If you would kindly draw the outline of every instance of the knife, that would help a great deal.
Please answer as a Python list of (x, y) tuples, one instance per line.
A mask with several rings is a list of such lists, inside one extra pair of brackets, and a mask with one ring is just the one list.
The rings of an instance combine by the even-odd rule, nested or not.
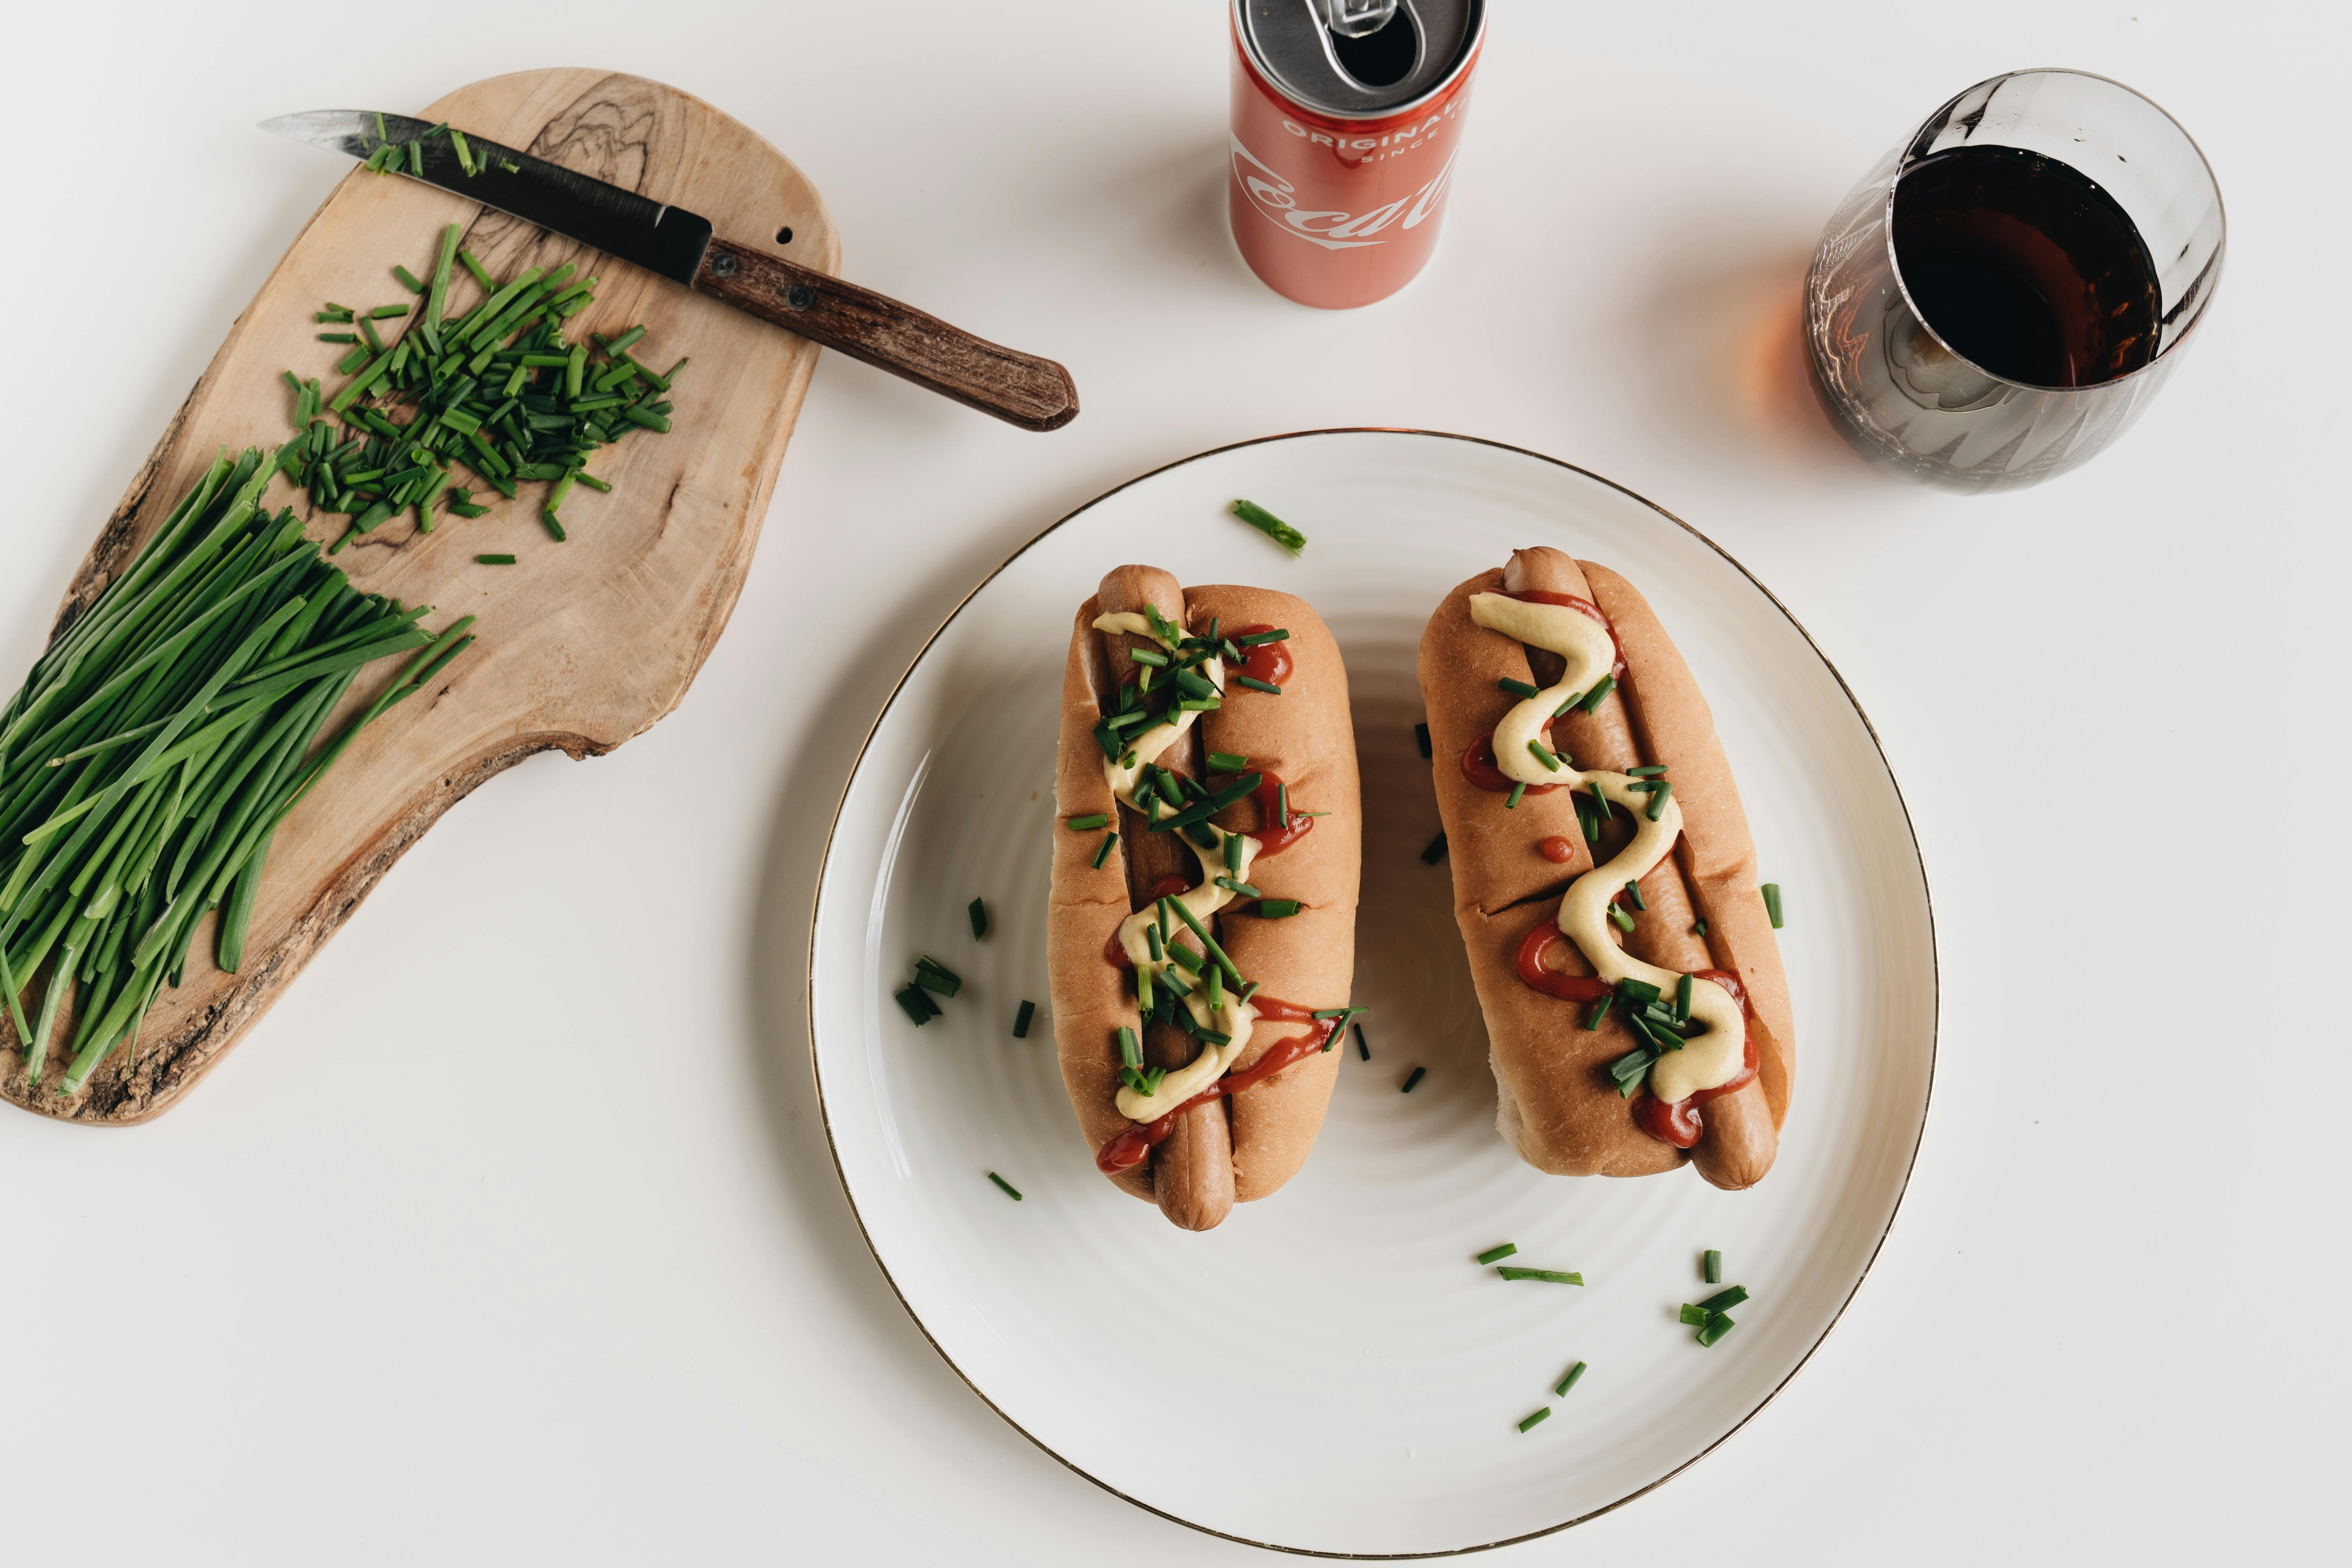
[(261, 129), (365, 161), (390, 146), (399, 154), (377, 160), (382, 171), (421, 180), (636, 265), (750, 314), (1028, 430), (1053, 430), (1068, 423), (1079, 411), (1075, 385), (1062, 364), (989, 342), (886, 296), (716, 236), (706, 218), (465, 132), (462, 143), (443, 127), (388, 112), (322, 109), (263, 121)]

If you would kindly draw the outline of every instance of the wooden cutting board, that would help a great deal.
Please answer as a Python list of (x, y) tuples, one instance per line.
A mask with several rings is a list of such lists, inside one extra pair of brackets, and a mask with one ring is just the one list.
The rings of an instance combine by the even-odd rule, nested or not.
[[(79, 1122), (134, 1124), (164, 1111), (216, 1065), (404, 853), (445, 812), (491, 776), (541, 750), (599, 756), (643, 731), (677, 706), (724, 627), (747, 573), (774, 480), (818, 353), (817, 345), (613, 258), (414, 180), (362, 174), (354, 167), (307, 226), (235, 326), (105, 526), (67, 595), (59, 626), (93, 601), (223, 447), (273, 447), (291, 435), (292, 396), (279, 373), (320, 376), (331, 396), (340, 346), (317, 342), (313, 312), (329, 299), (358, 308), (415, 301), (388, 270), (396, 261), (423, 275), (447, 223), (496, 277), (571, 262), (600, 279), (593, 306), (568, 323), (573, 340), (646, 326), (639, 358), (693, 360), (676, 385), (670, 434), (631, 436), (591, 464), (614, 489), (608, 496), (576, 489), (563, 509), (569, 542), (556, 543), (538, 521), (539, 484), (509, 502), (477, 486), (491, 514), (416, 533), (411, 511), (360, 538), (335, 558), (360, 588), (438, 606), (428, 627), (471, 613), (479, 640), (430, 686), (371, 727), (278, 831), (238, 974), (213, 966), (213, 919), (201, 927), (181, 987), (161, 993), (131, 1053), (119, 1047), (77, 1096), (57, 1098), (58, 1066), (28, 1094), (21, 1044), (0, 1016), (0, 1094), (31, 1110)], [(717, 234), (834, 274), (838, 243), (823, 199), (792, 163), (745, 126), (682, 91), (639, 78), (585, 68), (509, 75), (465, 87), (418, 112), (709, 217)], [(326, 732), (389, 681), (396, 658), (368, 670)], [(320, 514), (311, 536), (331, 543), (350, 520)], [(307, 499), (280, 478), (269, 500), (307, 510)], [(517, 553), (516, 566), (478, 566), (478, 552)]]

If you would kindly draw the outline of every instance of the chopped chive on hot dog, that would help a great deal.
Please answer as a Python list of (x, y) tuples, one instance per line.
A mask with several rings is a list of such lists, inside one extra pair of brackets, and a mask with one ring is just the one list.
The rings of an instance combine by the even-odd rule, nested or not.
[(1651, 777), (1667, 773), (1667, 767), (1663, 764), (1649, 764), (1630, 768), (1627, 772), (1630, 777)]
[(1637, 911), (1645, 911), (1647, 907), (1641, 895), (1638, 880), (1630, 879), (1624, 884), (1623, 894), (1632, 910)]
[(1227, 752), (1213, 752), (1208, 754), (1208, 765), (1212, 772), (1236, 774), (1248, 771), (1249, 760), (1245, 755)]
[(1025, 1038), (1034, 1016), (1036, 1009), (1034, 1002), (1025, 999), (1021, 1003), (1012, 1027), (1012, 1036), (1016, 1038)]
[(1255, 906), (1255, 911), (1260, 917), (1267, 919), (1284, 919), (1293, 917), (1299, 913), (1303, 906), (1299, 900), (1287, 899), (1278, 900), (1260, 899)]
[(1233, 678), (1236, 684), (1253, 689), (1277, 696), (1282, 695), (1282, 688), (1278, 685), (1244, 675)]
[(1276, 628), (1235, 637), (1233, 641), (1239, 647), (1245, 648), (1277, 641), (1287, 640), (1291, 634), (1287, 628)]
[(1585, 1283), (1581, 1272), (1575, 1272), (1504, 1266), (1497, 1270), (1504, 1280), (1531, 1280), (1580, 1286)]
[(1109, 819), (1106, 814), (1095, 813), (1070, 817), (1065, 822), (1067, 829), (1074, 832), (1085, 832), (1099, 829), (1108, 826)]
[(1231, 507), (1234, 514), (1296, 554), (1303, 549), (1307, 538), (1301, 532), (1255, 503), (1245, 500), (1236, 500)]
[(1544, 747), (1539, 741), (1531, 739), (1527, 742), (1528, 751), (1547, 771), (1558, 772), (1560, 765), (1552, 753)]
[(1674, 788), (1671, 783), (1660, 781), (1657, 791), (1651, 797), (1645, 815), (1648, 820), (1654, 822), (1658, 821)]
[(1600, 704), (1616, 684), (1613, 675), (1604, 675), (1583, 699), (1580, 705), (1584, 712), (1589, 715), (1596, 711)]
[(1529, 683), (1510, 678), (1503, 678), (1496, 681), (1498, 688), (1507, 693), (1525, 699), (1531, 699), (1539, 694), (1539, 689)]
[(1515, 809), (1524, 796), (1528, 786), (1522, 782), (1515, 782), (1512, 789), (1505, 803), (1507, 809)]
[(1506, 1242), (1475, 1256), (1475, 1262), (1483, 1266), (1496, 1263), (1504, 1258), (1514, 1255), (1518, 1251), (1514, 1243)]

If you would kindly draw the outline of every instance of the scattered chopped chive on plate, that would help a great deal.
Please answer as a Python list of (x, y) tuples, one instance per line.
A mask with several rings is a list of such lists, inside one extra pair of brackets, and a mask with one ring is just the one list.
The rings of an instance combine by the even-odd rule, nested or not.
[(1246, 500), (1235, 500), (1232, 508), (1234, 514), (1296, 554), (1300, 552), (1307, 542), (1307, 536), (1256, 503)]

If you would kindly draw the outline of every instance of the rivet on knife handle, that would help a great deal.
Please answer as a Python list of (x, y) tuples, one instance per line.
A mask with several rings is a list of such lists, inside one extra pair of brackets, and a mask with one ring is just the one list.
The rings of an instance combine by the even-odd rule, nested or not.
[(1076, 416), (1079, 400), (1067, 372), (1057, 363), (988, 342), (903, 303), (840, 279), (714, 237), (691, 286), (736, 308), (1022, 427), (1040, 431), (1056, 429)]

